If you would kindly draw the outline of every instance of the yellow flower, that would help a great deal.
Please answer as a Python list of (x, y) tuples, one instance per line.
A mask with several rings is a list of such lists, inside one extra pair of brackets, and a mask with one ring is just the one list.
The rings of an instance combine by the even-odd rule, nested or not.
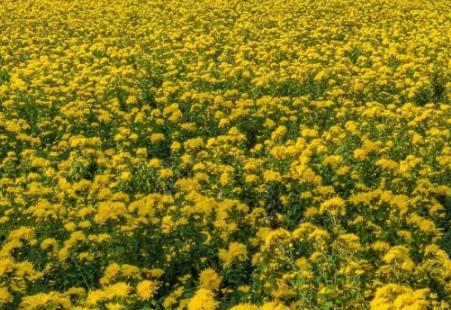
[(245, 177), (245, 182), (250, 184), (255, 183), (258, 181), (258, 176), (253, 174), (247, 174)]
[(220, 249), (218, 255), (220, 259), (224, 262), (224, 267), (228, 267), (232, 264), (235, 259), (239, 261), (245, 261), (247, 258), (247, 249), (246, 245), (236, 242), (232, 242), (229, 246), (228, 250), (222, 249)]
[(0, 287), (0, 304), (4, 304), (11, 303), (13, 300), (13, 296), (11, 295), (6, 287)]
[(131, 179), (131, 173), (127, 171), (125, 171), (120, 174), (120, 179), (124, 181), (127, 181)]
[(204, 288), (200, 288), (202, 289), (197, 290), (193, 297), (190, 300), (188, 304), (188, 310), (214, 310), (218, 308), (218, 303), (215, 299), (214, 295), (212, 291)]
[(339, 197), (335, 197), (324, 201), (320, 206), (319, 211), (322, 215), (324, 213), (329, 214), (332, 216), (344, 216), (346, 213), (346, 208), (345, 203), (343, 199)]
[(229, 310), (259, 310), (259, 307), (251, 304), (240, 304), (238, 305), (234, 306)]
[(48, 238), (44, 240), (43, 240), (41, 244), (41, 248), (44, 250), (47, 250), (56, 246), (57, 244), (57, 240), (53, 238)]
[(353, 155), (355, 159), (362, 161), (366, 159), (367, 157), (368, 152), (361, 148), (357, 148), (359, 149), (354, 150)]
[(266, 183), (271, 182), (281, 182), (282, 180), (282, 176), (278, 172), (271, 170), (266, 170), (263, 174), (263, 178)]
[(136, 96), (129, 96), (126, 101), (126, 103), (132, 105), (136, 104), (138, 100), (137, 100)]
[(398, 169), (398, 163), (390, 159), (378, 159), (380, 160), (376, 161), (376, 165), (381, 166), (382, 168), (390, 170), (395, 171)]
[(204, 270), (200, 273), (200, 287), (212, 290), (217, 290), (219, 287), (221, 283), (222, 279), (213, 269), (209, 268)]
[(150, 136), (150, 139), (152, 143), (156, 143), (164, 140), (165, 137), (164, 134), (160, 133), (155, 133)]
[(288, 129), (284, 126), (280, 126), (276, 129), (275, 129), (271, 135), (271, 139), (274, 140), (276, 140), (282, 137), (286, 134), (287, 130)]
[(370, 310), (382, 310), (380, 309), (395, 310), (411, 309), (420, 310), (426, 310), (430, 305), (429, 300), (428, 302), (427, 297), (429, 290), (427, 289), (422, 289), (414, 290), (409, 287), (399, 285), (390, 283), (376, 290), (374, 299), (370, 302)]
[(130, 292), (130, 287), (127, 283), (123, 282), (119, 282), (109, 286), (104, 290), (105, 294), (105, 296), (109, 299), (111, 299), (115, 297), (127, 297)]
[(220, 176), (219, 181), (219, 183), (223, 186), (227, 185), (229, 183), (230, 179), (230, 175), (226, 173), (224, 173)]
[(167, 168), (162, 168), (164, 169), (160, 169), (159, 174), (162, 179), (166, 179), (170, 178), (174, 175), (171, 169)]
[(341, 244), (340, 247), (342, 247), (346, 249), (351, 251), (355, 251), (361, 248), (360, 240), (358, 236), (354, 234), (350, 233), (347, 234), (343, 234), (339, 236), (337, 240), (342, 243)]
[(329, 165), (334, 168), (338, 166), (342, 161), (342, 157), (339, 155), (330, 155), (325, 158), (323, 162), (325, 165)]
[(160, 167), (161, 163), (161, 160), (160, 160), (156, 158), (151, 158), (153, 159), (150, 159), (148, 163), (149, 167), (154, 168), (156, 168)]
[(171, 232), (175, 225), (174, 221), (173, 221), (171, 216), (167, 215), (168, 216), (163, 217), (161, 225), (161, 230), (163, 234), (168, 234)]
[(152, 298), (155, 294), (157, 290), (157, 284), (153, 281), (149, 280), (146, 280), (139, 282), (136, 288), (137, 296), (138, 294), (139, 299), (144, 300), (148, 300)]
[(181, 149), (181, 144), (179, 142), (175, 141), (173, 142), (172, 143), (170, 147), (172, 152), (173, 151), (175, 152)]
[(268, 303), (264, 303), (260, 308), (260, 310), (288, 310), (290, 309), (286, 306), (280, 303), (276, 302), (266, 302)]
[(445, 248), (447, 211), (451, 194), (448, 175), (451, 164), (451, 94), (449, 40), (451, 25), (449, 0), (335, 0), (274, 0), (268, 1), (186, 0), (182, 1), (102, 0), (0, 0), (0, 53), (0, 308), (39, 309), (136, 309), (153, 306), (168, 309), (256, 309), (271, 310), (300, 309), (375, 309), (396, 310), (449, 308), (451, 262)]
[(240, 292), (247, 293), (250, 291), (251, 287), (248, 285), (242, 285), (238, 287), (238, 289)]
[(116, 303), (108, 303), (106, 306), (108, 310), (120, 310), (124, 309), (124, 306), (120, 304)]

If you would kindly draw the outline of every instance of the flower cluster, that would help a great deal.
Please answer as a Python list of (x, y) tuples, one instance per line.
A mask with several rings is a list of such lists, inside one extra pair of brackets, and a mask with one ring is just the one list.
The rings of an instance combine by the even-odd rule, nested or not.
[(451, 144), (450, 69), (451, 2), (446, 0), (114, 0), (0, 0), (0, 309), (174, 309), (203, 310), (372, 309), (449, 309), (451, 293)]

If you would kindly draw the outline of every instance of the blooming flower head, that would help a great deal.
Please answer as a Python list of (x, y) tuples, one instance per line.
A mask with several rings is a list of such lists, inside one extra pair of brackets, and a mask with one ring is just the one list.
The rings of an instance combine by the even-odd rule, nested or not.
[(138, 297), (142, 300), (148, 300), (152, 298), (156, 292), (158, 287), (157, 288), (157, 284), (154, 281), (150, 280), (143, 280), (137, 284), (136, 290)]
[(194, 295), (190, 300), (188, 304), (188, 310), (213, 310), (217, 309), (218, 305), (218, 303), (215, 299), (214, 295), (212, 291), (204, 288), (199, 288)]
[(221, 283), (222, 277), (219, 276), (213, 269), (209, 268), (204, 270), (200, 273), (200, 287), (212, 290), (217, 290), (219, 287)]

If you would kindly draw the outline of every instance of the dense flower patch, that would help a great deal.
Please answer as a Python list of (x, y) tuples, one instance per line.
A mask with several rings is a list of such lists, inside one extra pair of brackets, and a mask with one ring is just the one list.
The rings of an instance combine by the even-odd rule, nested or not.
[(1, 0), (0, 13), (0, 309), (174, 309), (203, 310), (370, 309), (375, 310), (449, 309), (451, 290), (451, 201), (450, 90), (451, 2), (444, 0), (123, 0)]

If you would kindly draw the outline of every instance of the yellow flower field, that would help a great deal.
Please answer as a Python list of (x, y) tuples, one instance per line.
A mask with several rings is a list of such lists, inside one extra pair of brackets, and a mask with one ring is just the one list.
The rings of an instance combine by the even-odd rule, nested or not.
[(0, 0), (0, 309), (101, 309), (274, 310), (303, 309), (410, 310), (449, 309), (451, 304), (451, 91), (451, 1), (442, 0)]

